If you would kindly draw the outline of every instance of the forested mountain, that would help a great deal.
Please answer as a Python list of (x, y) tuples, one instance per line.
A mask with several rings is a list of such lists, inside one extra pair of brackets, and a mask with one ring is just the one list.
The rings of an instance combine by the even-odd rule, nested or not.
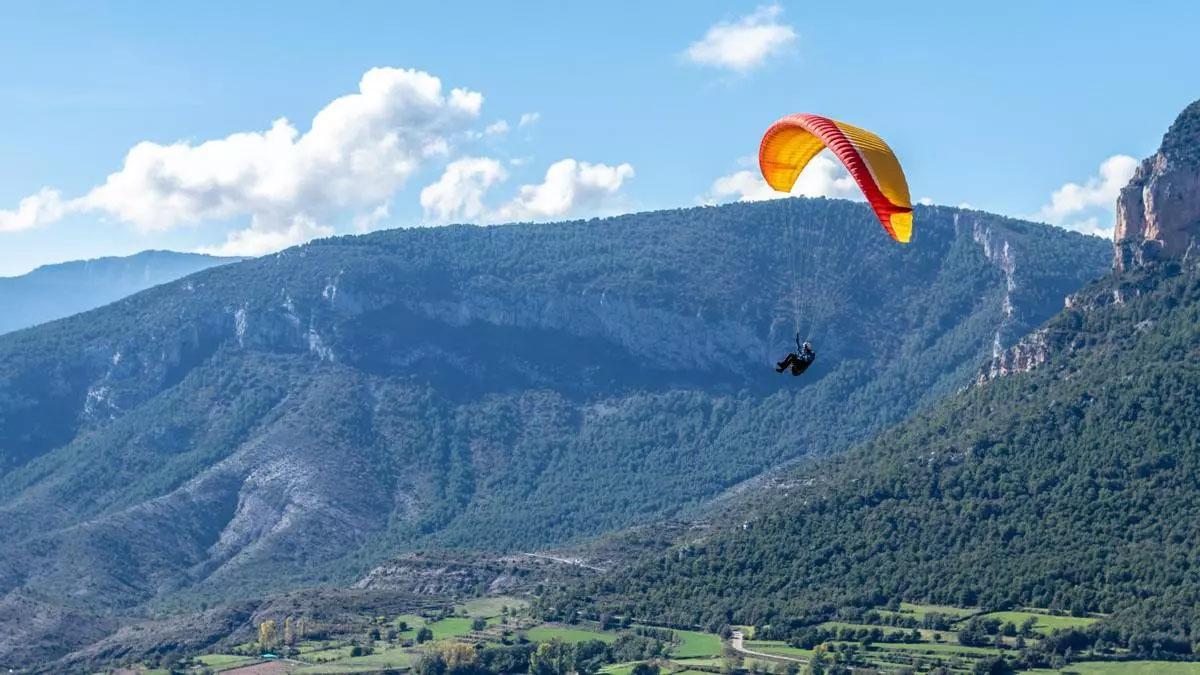
[(5, 333), (67, 316), (98, 307), (159, 284), (174, 280), (206, 268), (231, 262), (238, 259), (168, 251), (146, 251), (126, 257), (110, 257), (42, 266), (24, 275), (13, 277), (0, 277), (0, 333)]
[(1171, 128), (1158, 155), (1146, 161), (1119, 204), (1117, 271), (1073, 296), (1067, 308), (996, 361), (1015, 368), (989, 369), (979, 385), (949, 398), (844, 454), (806, 465), (730, 508), (733, 525), (699, 541), (690, 541), (583, 588), (567, 589), (545, 598), (542, 609), (549, 617), (607, 611), (685, 624), (755, 623), (782, 637), (795, 636), (819, 621), (901, 600), (1001, 609), (1032, 606), (1084, 615), (1096, 612), (1111, 615), (1086, 634), (1071, 636), (1057, 648), (1078, 649), (1100, 642), (1151, 655), (1200, 654), (1200, 269), (1188, 244), (1200, 235), (1200, 221), (1172, 215), (1199, 212), (1200, 193), (1179, 189), (1200, 177), (1200, 105), (1194, 103)]
[[(90, 312), (0, 338), (0, 602), (0, 654), (39, 646), (64, 650), (100, 636), (124, 615), (152, 607), (353, 578), (387, 556), (419, 546), (483, 547), (510, 550), (568, 541), (683, 511), (790, 459), (837, 452), (971, 381), (982, 362), (1060, 309), (1064, 297), (1105, 270), (1111, 251), (1103, 240), (978, 212), (919, 206), (914, 244), (900, 247), (885, 236), (865, 204), (827, 200), (786, 201), (662, 212), (562, 224), (403, 230), (319, 241), (272, 256), (203, 271)], [(802, 379), (772, 372), (791, 341), (794, 306), (818, 319), (816, 363)]]
[[(1177, 645), (1187, 652), (1200, 638), (1200, 483), (1200, 273), (1175, 269), (1145, 271), (1139, 279), (1101, 282), (1044, 329), (1054, 355), (1032, 372), (1001, 378), (954, 397), (849, 452), (808, 466), (746, 506), (735, 526), (704, 540), (689, 542), (630, 569), (617, 571), (590, 589), (555, 596), (545, 601), (552, 614), (581, 608), (709, 627), (738, 622), (773, 626), (785, 636), (833, 615), (839, 608), (880, 606), (893, 599), (996, 608), (1035, 606), (1080, 613), (1115, 613), (1109, 621), (1121, 631), (1121, 643)], [(1114, 292), (1128, 300), (1112, 304)]]

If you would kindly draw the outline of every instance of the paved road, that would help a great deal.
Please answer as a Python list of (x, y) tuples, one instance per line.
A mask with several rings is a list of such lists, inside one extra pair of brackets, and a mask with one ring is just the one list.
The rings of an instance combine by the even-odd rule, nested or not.
[(742, 631), (732, 631), (731, 644), (734, 650), (747, 655), (756, 656), (771, 659), (789, 661), (801, 664), (807, 663), (807, 661), (799, 658), (775, 654), (771, 654), (750, 650), (744, 647), (744, 635)]

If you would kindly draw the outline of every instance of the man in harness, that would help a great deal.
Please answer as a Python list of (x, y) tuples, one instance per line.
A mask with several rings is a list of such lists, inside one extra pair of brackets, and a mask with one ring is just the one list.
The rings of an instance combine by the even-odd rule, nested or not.
[(798, 332), (796, 338), (797, 351), (789, 353), (783, 360), (777, 363), (776, 373), (782, 373), (790, 368), (792, 376), (798, 376), (806, 371), (815, 359), (815, 353), (810, 343), (806, 341), (801, 344)]

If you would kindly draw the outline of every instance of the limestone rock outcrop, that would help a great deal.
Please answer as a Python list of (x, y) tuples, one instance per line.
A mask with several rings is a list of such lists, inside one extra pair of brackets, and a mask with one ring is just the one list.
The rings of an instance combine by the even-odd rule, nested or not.
[(1158, 260), (1181, 259), (1196, 255), (1197, 244), (1200, 240), (1200, 101), (1195, 101), (1183, 111), (1168, 130), (1158, 151), (1152, 156), (1144, 160), (1127, 186), (1123, 188), (1118, 199), (1115, 232), (1115, 269), (1122, 271)]

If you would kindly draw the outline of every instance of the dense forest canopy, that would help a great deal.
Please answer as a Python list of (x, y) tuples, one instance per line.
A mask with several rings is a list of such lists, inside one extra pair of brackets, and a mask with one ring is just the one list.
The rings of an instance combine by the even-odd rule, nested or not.
[(602, 611), (710, 627), (741, 623), (769, 626), (780, 636), (797, 636), (813, 623), (903, 600), (1000, 609), (1031, 606), (1083, 615), (1096, 611), (1110, 616), (1090, 635), (1143, 652), (1190, 652), (1200, 639), (1200, 543), (1200, 330), (1200, 271), (1170, 263), (1099, 281), (1075, 297), (1073, 305), (1039, 331), (1050, 352), (1048, 361), (1032, 372), (1000, 378), (952, 397), (849, 452), (796, 470), (771, 493), (754, 495), (741, 505), (744, 523), (678, 546), (582, 588), (565, 589), (542, 600), (545, 615)]

